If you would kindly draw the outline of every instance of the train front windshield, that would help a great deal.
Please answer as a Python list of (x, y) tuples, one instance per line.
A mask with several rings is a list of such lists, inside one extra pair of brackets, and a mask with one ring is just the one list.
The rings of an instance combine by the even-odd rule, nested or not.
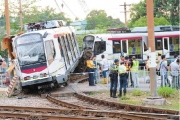
[(94, 36), (89, 35), (87, 36), (83, 39), (83, 48), (91, 48), (92, 49), (93, 48), (94, 40)]
[(18, 37), (15, 41), (17, 46), (17, 53), (19, 60), (19, 65), (22, 66), (32, 64), (45, 62), (46, 60), (45, 55), (45, 51), (43, 45), (43, 41), (42, 36), (41, 34), (33, 33), (34, 34), (29, 34)]

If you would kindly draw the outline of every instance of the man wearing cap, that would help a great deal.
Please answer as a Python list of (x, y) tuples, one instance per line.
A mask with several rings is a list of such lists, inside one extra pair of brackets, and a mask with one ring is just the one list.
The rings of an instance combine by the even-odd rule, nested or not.
[(124, 63), (125, 62), (121, 62), (119, 68), (120, 84), (119, 93), (119, 97), (123, 96), (122, 95), (122, 88), (124, 88), (123, 92), (125, 97), (126, 93), (127, 81), (127, 74), (126, 67)]
[(116, 94), (117, 88), (118, 79), (118, 75), (119, 61), (118, 59), (115, 59), (114, 62), (110, 67), (110, 72), (109, 77), (110, 75), (110, 83), (111, 81), (110, 86), (110, 97), (117, 98)]
[(138, 76), (139, 62), (140, 61), (137, 61), (135, 56), (132, 57), (131, 70), (132, 78), (134, 85), (134, 87), (139, 87)]

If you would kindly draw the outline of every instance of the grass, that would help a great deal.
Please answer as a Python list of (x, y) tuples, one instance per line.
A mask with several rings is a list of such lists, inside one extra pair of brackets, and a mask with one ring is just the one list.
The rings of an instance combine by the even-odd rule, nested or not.
[[(119, 102), (122, 103), (137, 105), (143, 105), (143, 100), (149, 96), (150, 96), (150, 92), (139, 92), (139, 90), (134, 90), (133, 92), (129, 92), (126, 94), (126, 98), (129, 98), (127, 99), (121, 99), (120, 97)], [(169, 109), (178, 110), (180, 109), (179, 104), (180, 95), (179, 97), (180, 91), (176, 90), (175, 91), (170, 97), (166, 98), (165, 97), (166, 103), (166, 104), (161, 106), (151, 105), (147, 105), (147, 106), (160, 108)]]

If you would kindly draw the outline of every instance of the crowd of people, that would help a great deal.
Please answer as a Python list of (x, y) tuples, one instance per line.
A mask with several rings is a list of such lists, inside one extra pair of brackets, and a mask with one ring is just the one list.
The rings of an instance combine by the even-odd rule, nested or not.
[[(138, 72), (139, 68), (139, 61), (135, 58), (137, 57), (133, 56), (130, 58), (121, 54), (119, 59), (115, 59), (113, 63), (109, 64), (108, 60), (106, 59), (104, 55), (101, 55), (102, 60), (99, 64), (96, 60), (96, 56), (92, 57), (90, 57), (87, 61), (87, 71), (89, 74), (89, 86), (95, 86), (96, 83), (97, 85), (98, 77), (98, 69), (100, 68), (102, 72), (103, 80), (104, 84), (108, 83), (107, 82), (107, 72), (109, 73), (110, 81), (110, 97), (117, 98), (116, 94), (118, 85), (118, 80), (119, 82), (119, 93), (118, 97), (121, 97), (126, 95), (126, 88), (129, 87), (138, 88), (139, 86)], [(174, 58), (168, 66), (165, 55), (158, 54), (157, 68), (156, 68), (159, 72), (159, 76), (161, 76), (161, 87), (166, 86), (168, 86), (176, 89), (180, 89), (180, 66), (180, 62), (178, 58), (178, 55), (174, 55)], [(149, 76), (150, 78), (149, 70), (150, 72), (150, 66), (151, 62), (148, 55), (146, 63), (146, 66), (145, 66)], [(172, 79), (171, 83), (168, 77), (168, 71), (170, 71), (170, 74), (172, 78)]]

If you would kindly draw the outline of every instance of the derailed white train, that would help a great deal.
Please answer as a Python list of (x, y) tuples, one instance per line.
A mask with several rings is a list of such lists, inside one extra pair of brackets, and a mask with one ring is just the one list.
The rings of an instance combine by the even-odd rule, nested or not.
[(40, 30), (39, 30), (28, 32), (19, 36), (15, 36), (12, 40), (12, 48), (14, 55), (15, 53), (16, 58), (13, 59), (15, 66), (15, 70), (18, 77), (19, 75), (21, 86), (24, 87), (33, 86), (37, 86), (40, 88), (46, 87), (50, 87), (54, 86), (58, 84), (66, 84), (68, 77), (69, 73), (74, 71), (74, 70), (77, 66), (79, 62), (80, 56), (80, 52), (76, 38), (75, 34), (75, 30), (72, 27), (68, 26), (64, 26), (58, 21), (53, 20), (55, 21), (48, 21), (40, 25), (41, 24), (34, 24), (34, 27), (30, 26), (29, 28), (33, 30), (34, 29), (42, 29)]

